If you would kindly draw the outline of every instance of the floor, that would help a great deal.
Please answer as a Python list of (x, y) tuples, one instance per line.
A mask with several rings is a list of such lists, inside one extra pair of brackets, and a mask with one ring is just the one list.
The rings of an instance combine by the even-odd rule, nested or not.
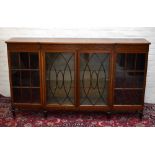
[(100, 112), (83, 112), (78, 113), (72, 112), (66, 113), (68, 112), (50, 112), (48, 115), (47, 119), (44, 118), (42, 112), (24, 111), (26, 112), (17, 112), (16, 120), (12, 118), (12, 114), (10, 110), (11, 109), (10, 100), (11, 99), (0, 96), (0, 127), (47, 127), (45, 126), (54, 127), (106, 127), (104, 126), (110, 127), (108, 126), (115, 127), (154, 127), (155, 125), (155, 105), (151, 104), (145, 104), (144, 111), (144, 116), (142, 120), (140, 120), (137, 114), (113, 114), (109, 120), (106, 115)]

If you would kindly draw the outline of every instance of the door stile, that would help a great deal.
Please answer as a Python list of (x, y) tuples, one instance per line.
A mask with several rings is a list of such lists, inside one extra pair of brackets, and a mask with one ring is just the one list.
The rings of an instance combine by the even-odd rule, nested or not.
[(77, 110), (80, 106), (80, 52), (78, 51), (76, 51), (76, 104)]
[(115, 77), (116, 65), (115, 67), (116, 63), (116, 55), (117, 57), (116, 48), (116, 44), (115, 46), (114, 44), (113, 49), (111, 56), (111, 65), (110, 80), (110, 92), (109, 90), (110, 96), (110, 109), (112, 110), (114, 103), (114, 97), (115, 89), (114, 91), (115, 85)]
[(39, 70), (40, 80), (40, 102), (42, 107), (44, 102), (43, 101), (43, 91), (44, 93), (43, 88), (43, 84), (42, 86), (43, 82), (41, 81), (43, 81), (42, 74), (42, 56), (41, 47), (40, 47), (38, 52), (39, 58), (39, 68), (40, 72)]
[(42, 99), (42, 104), (45, 109), (46, 105), (46, 87), (45, 72), (45, 52), (41, 49), (40, 53), (41, 57), (40, 61), (41, 63), (41, 80), (42, 94), (41, 93)]

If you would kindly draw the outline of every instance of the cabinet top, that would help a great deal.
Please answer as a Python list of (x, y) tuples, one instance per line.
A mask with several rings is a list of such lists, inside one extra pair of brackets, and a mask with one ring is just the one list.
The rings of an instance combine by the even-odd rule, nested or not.
[(8, 40), (7, 39), (6, 43), (31, 43), (48, 44), (150, 44), (150, 42), (145, 39), (141, 38), (12, 38)]

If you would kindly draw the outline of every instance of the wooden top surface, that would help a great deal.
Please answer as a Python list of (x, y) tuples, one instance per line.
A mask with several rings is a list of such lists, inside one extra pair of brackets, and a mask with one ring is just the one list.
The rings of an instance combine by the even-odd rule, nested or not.
[(7, 39), (6, 43), (38, 43), (42, 44), (40, 43), (47, 44), (149, 44), (151, 43), (146, 40), (147, 39), (140, 38), (134, 39), (136, 38), (12, 38), (8, 40)]

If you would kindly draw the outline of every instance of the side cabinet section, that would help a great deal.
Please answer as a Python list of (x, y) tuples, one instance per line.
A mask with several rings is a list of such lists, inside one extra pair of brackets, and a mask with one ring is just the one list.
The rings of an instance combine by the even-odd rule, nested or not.
[(114, 101), (113, 105), (114, 109), (119, 110), (138, 110), (143, 109), (144, 102), (145, 86), (146, 80), (147, 64), (148, 50), (148, 46), (139, 45), (133, 46), (127, 45), (125, 46), (119, 45), (116, 47), (115, 62), (115, 66), (114, 77), (115, 75), (114, 82), (114, 90), (113, 88), (114, 94)]
[(12, 103), (12, 104), (20, 108), (26, 107), (27, 108), (41, 108), (42, 104), (42, 100), (41, 77), (41, 71), (40, 56), (40, 52), (39, 45), (23, 44), (8, 44), (8, 51), (9, 71), (11, 89)]

